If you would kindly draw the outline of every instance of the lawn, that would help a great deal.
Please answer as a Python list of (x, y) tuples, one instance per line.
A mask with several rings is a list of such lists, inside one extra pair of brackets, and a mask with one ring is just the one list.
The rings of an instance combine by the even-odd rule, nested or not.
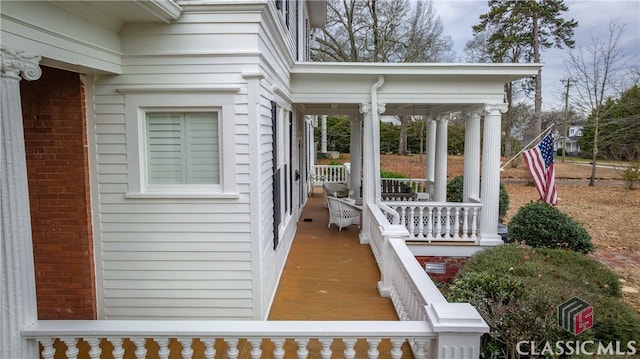
[[(621, 172), (618, 165), (599, 168), (596, 173), (596, 186), (592, 187), (588, 186), (592, 166), (584, 162), (573, 162), (568, 158), (565, 164), (557, 157), (556, 172), (558, 199), (558, 209), (570, 216), (585, 227), (592, 237), (596, 250), (593, 256), (609, 266), (626, 282), (623, 284), (624, 300), (635, 308), (640, 313), (640, 241), (640, 189), (625, 192), (621, 179)], [(509, 194), (510, 204), (505, 223), (515, 214), (520, 206), (538, 199), (537, 191), (528, 181), (529, 175), (522, 162), (514, 161), (500, 174)], [(381, 169), (399, 173), (414, 178), (424, 178), (424, 158), (417, 155), (408, 156), (390, 155), (381, 155)], [(463, 174), (463, 158), (459, 156), (448, 156), (448, 179)], [(349, 162), (348, 154), (341, 156), (339, 162)], [(329, 163), (326, 159), (319, 163)]]

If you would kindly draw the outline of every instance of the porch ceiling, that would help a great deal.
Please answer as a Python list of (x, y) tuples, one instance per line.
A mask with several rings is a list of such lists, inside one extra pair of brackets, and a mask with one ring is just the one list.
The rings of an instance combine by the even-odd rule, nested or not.
[(296, 63), (291, 72), (291, 97), (293, 102), (302, 106), (306, 114), (353, 114), (358, 113), (359, 104), (370, 102), (372, 85), (377, 81), (379, 76), (384, 76), (384, 84), (377, 90), (379, 101), (386, 104), (386, 115), (436, 114), (459, 111), (469, 106), (487, 103), (504, 103), (504, 83), (536, 75), (542, 64), (441, 64), (337, 63)]

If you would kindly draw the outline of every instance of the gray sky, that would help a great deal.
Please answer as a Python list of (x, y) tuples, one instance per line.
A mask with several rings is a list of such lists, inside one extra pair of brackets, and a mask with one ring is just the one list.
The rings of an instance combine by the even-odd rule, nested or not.
[[(603, 39), (607, 36), (610, 20), (615, 19), (622, 23), (626, 23), (626, 30), (621, 39), (621, 46), (631, 61), (640, 62), (640, 0), (564, 0), (570, 10), (562, 16), (566, 19), (575, 19), (579, 23), (574, 35), (576, 42), (576, 48), (589, 46), (591, 38), (599, 34)], [(478, 24), (480, 15), (488, 12), (488, 0), (433, 0), (434, 6), (443, 23), (445, 33), (451, 36), (454, 42), (454, 48), (459, 58), (462, 54), (465, 43), (472, 38), (471, 26)], [(542, 71), (543, 87), (543, 110), (564, 109), (563, 101), (564, 87), (561, 80), (567, 77), (565, 70), (565, 59), (569, 54), (569, 49), (549, 49), (543, 51), (541, 55), (544, 66)]]

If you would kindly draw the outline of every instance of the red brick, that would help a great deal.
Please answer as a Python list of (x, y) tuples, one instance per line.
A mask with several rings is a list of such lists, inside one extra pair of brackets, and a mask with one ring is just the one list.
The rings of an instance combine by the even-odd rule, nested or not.
[(467, 262), (469, 258), (467, 257), (458, 257), (436, 256), (416, 256), (416, 260), (419, 262), (422, 267), (424, 267), (426, 263), (445, 263), (446, 269), (444, 274), (429, 273), (429, 275), (433, 280), (441, 282), (449, 282), (453, 280), (456, 276), (458, 272)]
[(89, 185), (89, 175), (86, 148), (86, 106), (84, 100), (84, 87), (78, 74), (51, 68), (43, 67), (43, 74), (38, 81), (21, 81), (21, 90), (30, 196), (38, 309), (39, 319), (96, 319), (95, 277), (94, 270)]

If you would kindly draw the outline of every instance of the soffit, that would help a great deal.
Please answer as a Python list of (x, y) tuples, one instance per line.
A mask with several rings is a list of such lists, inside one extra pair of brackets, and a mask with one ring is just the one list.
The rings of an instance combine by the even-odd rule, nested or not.
[(177, 3), (171, 0), (118, 0), (110, 1), (106, 0), (72, 1), (66, 1), (50, 1), (51, 3), (79, 16), (89, 19), (104, 26), (111, 28), (118, 29), (124, 24), (128, 22), (161, 22), (168, 23), (178, 18), (181, 14), (182, 9)]

